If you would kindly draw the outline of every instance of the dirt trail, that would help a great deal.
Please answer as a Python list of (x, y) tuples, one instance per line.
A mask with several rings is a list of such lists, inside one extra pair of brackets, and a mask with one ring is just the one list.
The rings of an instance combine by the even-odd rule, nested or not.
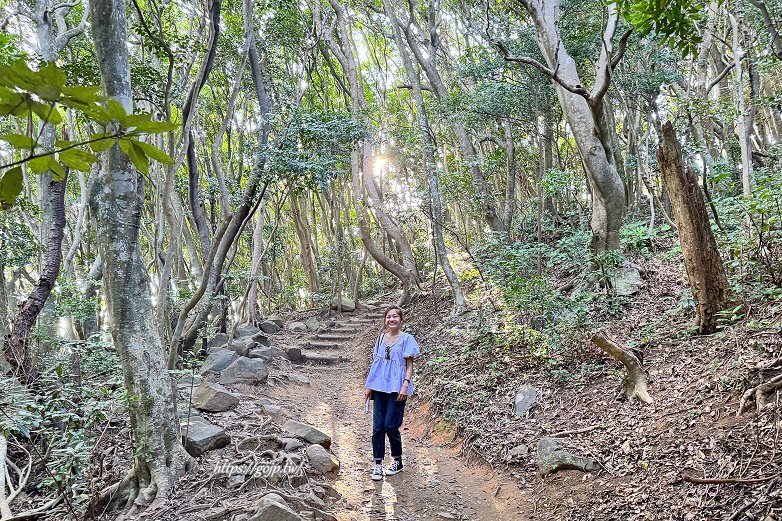
[(309, 378), (310, 385), (293, 383), (269, 389), (270, 397), (290, 412), (290, 416), (320, 428), (332, 436), (332, 450), (341, 462), (339, 474), (331, 483), (344, 497), (337, 506), (337, 518), (342, 521), (377, 520), (435, 520), (450, 519), (495, 521), (502, 520), (523, 520), (528, 497), (510, 478), (498, 475), (487, 466), (467, 464), (458, 454), (458, 448), (435, 436), (429, 436), (423, 419), (424, 406), (413, 397), (408, 405), (402, 430), (405, 468), (403, 472), (376, 482), (370, 479), (372, 413), (364, 414), (362, 393), (367, 364), (366, 352), (372, 344), (372, 328), (364, 324), (362, 333), (350, 340), (341, 340), (331, 354), (346, 358), (347, 362), (334, 365), (305, 365), (297, 370)]

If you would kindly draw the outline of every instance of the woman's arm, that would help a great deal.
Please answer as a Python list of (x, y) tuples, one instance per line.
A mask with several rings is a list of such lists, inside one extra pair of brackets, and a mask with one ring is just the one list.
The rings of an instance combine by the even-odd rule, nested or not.
[(413, 365), (414, 359), (412, 356), (405, 359), (406, 367), (405, 378), (403, 382), (402, 386), (398, 394), (397, 401), (402, 401), (406, 399), (408, 394), (407, 392), (409, 387), (410, 381), (412, 377), (413, 371)]

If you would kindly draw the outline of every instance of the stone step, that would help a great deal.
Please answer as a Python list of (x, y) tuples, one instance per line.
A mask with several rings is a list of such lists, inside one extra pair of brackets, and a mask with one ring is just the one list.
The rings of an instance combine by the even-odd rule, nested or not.
[(315, 335), (315, 338), (319, 340), (325, 340), (338, 342), (341, 341), (347, 341), (352, 339), (353, 337), (352, 335), (336, 334), (330, 332), (328, 333), (320, 333)]
[(341, 348), (339, 343), (325, 341), (309, 340), (300, 345), (303, 347), (301, 348), (310, 350), (317, 349), (331, 350)]
[(348, 359), (343, 357), (318, 353), (303, 353), (302, 356), (303, 361), (310, 364), (321, 365), (333, 365), (342, 363), (348, 361)]
[(355, 317), (348, 320), (348, 325), (369, 324), (379, 324), (382, 318), (371, 318)]
[(358, 332), (358, 329), (351, 327), (335, 327), (326, 331), (325, 333), (332, 334), (343, 334), (352, 335)]

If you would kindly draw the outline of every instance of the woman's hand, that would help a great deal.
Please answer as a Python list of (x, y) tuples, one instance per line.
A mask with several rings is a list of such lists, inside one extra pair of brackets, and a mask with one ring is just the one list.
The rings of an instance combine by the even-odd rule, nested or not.
[(372, 391), (370, 389), (366, 388), (364, 390), (364, 399), (365, 401), (369, 399), (371, 396)]
[(396, 399), (396, 401), (404, 401), (407, 399), (408, 395), (408, 383), (407, 381), (403, 382), (403, 383), (401, 388)]

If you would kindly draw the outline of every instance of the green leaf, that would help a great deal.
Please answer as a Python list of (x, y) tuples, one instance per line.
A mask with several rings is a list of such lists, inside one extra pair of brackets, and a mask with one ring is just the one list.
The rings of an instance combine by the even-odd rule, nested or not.
[(7, 171), (0, 180), (0, 204), (5, 208), (13, 205), (23, 188), (22, 171), (20, 165)]
[(170, 122), (164, 121), (153, 121), (150, 114), (135, 114), (127, 117), (124, 126), (129, 129), (132, 128), (134, 133), (142, 133), (147, 134), (167, 132), (175, 130), (179, 126)]
[(143, 150), (128, 139), (120, 139), (119, 142), (120, 147), (125, 153), (140, 172), (146, 175), (149, 173), (149, 161)]
[(55, 143), (55, 147), (59, 149), (61, 148), (65, 148), (71, 146), (80, 144), (82, 142), (71, 140), (56, 140)]
[(97, 102), (103, 101), (105, 98), (101, 95), (100, 88), (95, 86), (78, 86), (74, 87), (65, 87), (62, 89), (63, 95), (68, 98), (62, 100), (62, 103), (71, 102), (88, 105)]
[(49, 105), (33, 101), (30, 101), (33, 112), (37, 115), (45, 122), (55, 125), (62, 123), (62, 117), (57, 108)]
[(86, 117), (90, 118), (96, 122), (100, 125), (105, 126), (112, 122), (112, 116), (102, 106), (98, 105), (86, 105), (80, 107), (80, 109)]
[(44, 156), (42, 157), (38, 157), (31, 159), (27, 162), (28, 167), (32, 173), (39, 174), (49, 170), (48, 162), (49, 164), (49, 156)]
[(0, 136), (0, 140), (6, 141), (14, 147), (14, 148), (19, 149), (33, 150), (35, 144), (34, 140), (30, 137), (26, 135), (20, 134), (5, 134), (7, 135)]
[(61, 152), (58, 155), (58, 160), (70, 168), (84, 172), (90, 172), (91, 164), (98, 161), (98, 157), (91, 153), (76, 148), (72, 148)]
[(128, 116), (125, 109), (118, 101), (114, 99), (110, 99), (107, 104), (107, 111), (111, 118), (115, 120), (124, 126), (124, 123)]
[(52, 179), (55, 181), (61, 181), (66, 178), (66, 173), (58, 161), (53, 157), (49, 155), (48, 168), (52, 175)]
[[(89, 144), (93, 151), (97, 153), (103, 152), (110, 149), (114, 145), (115, 141), (113, 133), (95, 133), (90, 136), (90, 142)], [(104, 137), (104, 140), (99, 138)]]
[(170, 165), (174, 163), (173, 159), (167, 154), (153, 145), (131, 138), (130, 140), (134, 145), (138, 147), (150, 158), (165, 164)]

